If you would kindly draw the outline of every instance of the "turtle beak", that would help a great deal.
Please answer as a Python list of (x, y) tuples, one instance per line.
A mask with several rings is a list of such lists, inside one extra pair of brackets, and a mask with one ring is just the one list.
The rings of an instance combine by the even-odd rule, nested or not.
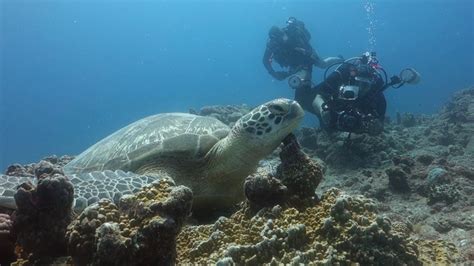
[(290, 102), (290, 106), (289, 111), (287, 115), (287, 119), (294, 119), (298, 121), (298, 123), (301, 121), (304, 116), (304, 111), (298, 102), (297, 102), (293, 100)]

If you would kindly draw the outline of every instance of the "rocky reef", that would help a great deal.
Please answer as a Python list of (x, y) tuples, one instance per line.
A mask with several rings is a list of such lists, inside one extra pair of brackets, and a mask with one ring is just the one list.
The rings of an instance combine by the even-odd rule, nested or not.
[(27, 259), (33, 263), (47, 263), (48, 259), (55, 257), (66, 255), (66, 242), (65, 235), (66, 229), (72, 218), (72, 206), (74, 198), (74, 192), (72, 184), (68, 181), (66, 177), (59, 174), (40, 178), (37, 186), (26, 183), (22, 184), (18, 189), (15, 198), (17, 209), (14, 214), (13, 225), (13, 233), (16, 237), (17, 253), (20, 258)]
[(307, 154), (302, 151), (301, 147), (296, 138), (292, 133), (283, 140), (283, 144), (279, 155), (281, 162), (277, 167), (276, 176), (288, 188), (288, 192), (291, 197), (295, 197), (300, 200), (304, 200), (315, 196), (315, 191), (323, 177), (322, 167), (310, 158)]
[[(323, 194), (320, 202), (302, 209), (277, 205), (263, 209), (253, 216), (244, 208), (227, 218), (222, 217), (212, 225), (191, 226), (184, 228), (178, 237), (178, 264), (215, 263), (224, 265), (233, 264), (256, 265), (265, 263), (278, 264), (342, 264), (346, 265), (357, 262), (362, 264), (419, 265), (423, 263), (455, 263), (457, 254), (453, 244), (445, 251), (438, 249), (434, 252), (434, 244), (430, 242), (422, 242), (418, 244), (408, 238), (404, 232), (391, 224), (390, 220), (376, 214), (376, 204), (371, 200), (361, 196), (351, 196), (337, 189), (330, 189)], [(425, 249), (418, 247), (422, 244)]]
[(29, 170), (20, 174), (35, 173), (38, 177), (37, 185), (27, 182), (21, 184), (14, 195), (17, 208), (11, 215), (0, 213), (0, 244), (2, 251), (0, 261), (6, 264), (16, 260), (15, 265), (42, 265), (46, 264), (93, 265), (134, 265), (173, 264), (176, 257), (175, 238), (191, 211), (192, 201), (192, 191), (186, 187), (176, 186), (172, 181), (164, 179), (143, 188), (135, 194), (122, 197), (118, 206), (108, 200), (102, 200), (86, 209), (75, 217), (72, 208), (74, 197), (73, 185), (66, 176), (57, 173), (55, 169), (62, 170), (44, 159), (30, 168), (23, 166), (14, 169)]
[(441, 239), (454, 243), (461, 254), (462, 260), (473, 260), (474, 230), (472, 221), (474, 216), (474, 170), (473, 166), (474, 156), (474, 87), (459, 91), (437, 114), (429, 115), (399, 114), (394, 122), (386, 124), (384, 132), (378, 136), (359, 135), (353, 134), (349, 140), (346, 133), (328, 134), (318, 129), (304, 128), (297, 133), (300, 143), (311, 158), (322, 160), (327, 166), (326, 176), (317, 191), (321, 193), (332, 187), (338, 187), (353, 195), (362, 194), (375, 200), (381, 212), (393, 221), (410, 224), (412, 237), (418, 239)]
[(169, 181), (164, 180), (145, 187), (137, 194), (122, 197), (118, 206), (108, 200), (102, 200), (97, 203), (86, 208), (69, 226), (66, 236), (68, 240), (68, 254), (72, 257), (75, 264), (80, 265), (90, 264), (97, 265), (165, 265), (174, 264), (176, 255), (175, 242), (176, 235), (180, 230), (186, 217), (190, 215), (192, 202), (192, 191), (184, 186), (175, 186)]
[(25, 165), (17, 164), (10, 165), (5, 171), (5, 175), (11, 176), (22, 177), (35, 177), (40, 178), (43, 176), (50, 176), (54, 174), (63, 174), (62, 167), (72, 160), (74, 157), (65, 155), (58, 158), (55, 154), (44, 158), (39, 162)]
[(290, 203), (302, 205), (315, 201), (315, 191), (323, 177), (322, 169), (316, 162), (311, 159), (303, 152), (299, 143), (294, 135), (290, 133), (283, 141), (281, 149), (279, 153), (280, 163), (277, 167), (275, 173), (262, 173), (249, 176), (244, 183), (244, 191), (247, 198), (250, 209), (255, 211), (265, 207), (273, 206), (277, 204), (281, 204)]
[(4, 213), (0, 213), (0, 265), (8, 264), (16, 260), (16, 255), (15, 257), (14, 250), (15, 240), (11, 234), (13, 222), (9, 214)]

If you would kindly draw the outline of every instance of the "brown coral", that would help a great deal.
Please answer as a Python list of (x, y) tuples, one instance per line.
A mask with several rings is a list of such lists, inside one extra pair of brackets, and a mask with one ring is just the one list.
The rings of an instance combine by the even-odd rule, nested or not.
[(86, 208), (81, 214), (68, 228), (67, 236), (69, 253), (77, 264), (89, 264), (102, 265), (106, 264), (135, 265), (141, 265), (172, 264), (175, 259), (175, 238), (181, 227), (186, 217), (190, 214), (192, 201), (192, 192), (184, 186), (176, 186), (166, 179), (145, 187), (135, 195), (129, 195), (122, 197), (118, 207), (109, 200), (102, 200), (97, 203)]
[(296, 138), (292, 133), (283, 140), (284, 146), (280, 154), (281, 164), (277, 167), (277, 171), (276, 175), (288, 189), (288, 194), (291, 196), (296, 196), (301, 199), (307, 199), (315, 196), (315, 191), (322, 179), (323, 175), (321, 167), (307, 156), (302, 150)]
[(7, 265), (11, 262), (15, 260), (14, 249), (15, 240), (11, 236), (11, 231), (13, 223), (11, 219), (10, 215), (4, 213), (0, 213), (0, 265), (4, 264)]
[(439, 240), (417, 240), (416, 243), (418, 247), (420, 252), (419, 259), (426, 265), (453, 265), (457, 263), (459, 259), (459, 254), (454, 244)]
[(406, 263), (414, 265), (421, 264), (417, 257), (417, 247), (403, 235), (392, 231), (390, 221), (375, 214), (375, 206), (372, 201), (361, 196), (352, 197), (336, 189), (331, 189), (324, 194), (319, 204), (299, 210), (292, 208), (283, 208), (279, 206), (263, 209), (255, 216), (247, 215), (245, 210), (240, 210), (229, 218), (222, 217), (213, 225), (190, 226), (184, 229), (178, 236), (178, 263), (211, 263), (222, 262), (242, 264), (258, 264), (274, 262), (279, 263), (330, 264), (337, 263), (348, 264), (355, 262), (370, 264), (386, 264), (394, 265)]
[(66, 251), (65, 246), (65, 234), (67, 226), (72, 219), (72, 206), (74, 198), (74, 191), (72, 185), (65, 176), (57, 174), (40, 180), (35, 188), (33, 185), (24, 183), (18, 190), (14, 197), (16, 202), (17, 208), (14, 217), (13, 229), (17, 236), (17, 244), (21, 249), (20, 257), (28, 259), (31, 263), (40, 259), (44, 262), (46, 258), (64, 255)]

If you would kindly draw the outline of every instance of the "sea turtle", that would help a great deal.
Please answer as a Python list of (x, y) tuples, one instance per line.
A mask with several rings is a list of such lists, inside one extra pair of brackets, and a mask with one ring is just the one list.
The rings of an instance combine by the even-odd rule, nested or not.
[[(280, 98), (268, 102), (257, 107), (237, 121), (232, 129), (215, 118), (184, 113), (166, 113), (150, 116), (137, 121), (119, 130), (98, 142), (79, 155), (62, 169), (75, 186), (76, 209), (82, 209), (102, 198), (110, 198), (116, 201), (123, 195), (132, 193), (145, 185), (165, 176), (171, 177), (176, 184), (188, 186), (194, 193), (193, 208), (229, 207), (243, 198), (243, 183), (245, 178), (254, 171), (261, 159), (268, 155), (280, 144), (282, 140), (298, 126), (303, 117), (304, 112), (298, 103), (292, 100)], [(9, 177), (3, 176), (0, 180), (0, 184), (7, 182)]]

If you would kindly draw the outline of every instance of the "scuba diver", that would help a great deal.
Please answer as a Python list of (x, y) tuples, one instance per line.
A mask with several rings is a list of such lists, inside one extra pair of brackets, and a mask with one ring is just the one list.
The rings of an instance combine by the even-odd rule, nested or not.
[[(263, 58), (263, 63), (269, 74), (278, 80), (283, 80), (289, 77), (288, 83), (292, 88), (296, 90), (295, 95), (295, 100), (299, 102), (302, 99), (306, 97), (307, 92), (311, 89), (312, 83), (311, 79), (313, 65), (323, 69), (329, 66), (343, 61), (342, 57), (329, 57), (325, 59), (320, 58), (312, 47), (310, 43), (311, 36), (309, 32), (305, 27), (304, 23), (291, 16), (287, 21), (287, 26), (283, 28), (273, 26), (270, 30), (265, 52)], [(288, 68), (288, 71), (275, 71), (272, 65), (273, 60), (277, 62), (282, 68)]]
[[(361, 56), (348, 59), (341, 63), (337, 63), (327, 68), (324, 74), (324, 81), (312, 88), (310, 92), (312, 96), (304, 99), (304, 101), (300, 103), (304, 109), (317, 115), (320, 121), (321, 127), (329, 131), (342, 131), (352, 133), (367, 133), (373, 135), (380, 134), (383, 130), (383, 123), (385, 118), (386, 106), (386, 100), (383, 92), (390, 87), (399, 88), (405, 84), (417, 84), (420, 80), (420, 75), (412, 68), (407, 68), (401, 71), (399, 76), (393, 75), (388, 82), (387, 74), (378, 61), (375, 52), (367, 52)], [(340, 65), (328, 76), (326, 76), (329, 69), (335, 65)]]

